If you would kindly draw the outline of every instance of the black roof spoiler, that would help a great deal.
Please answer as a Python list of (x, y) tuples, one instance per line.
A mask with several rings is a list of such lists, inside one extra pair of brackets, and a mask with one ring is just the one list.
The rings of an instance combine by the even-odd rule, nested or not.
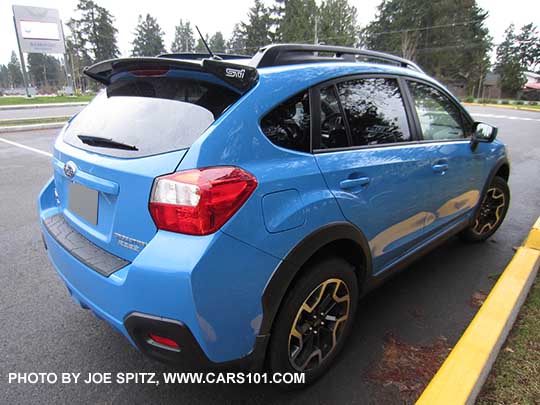
[(139, 70), (190, 70), (204, 72), (211, 74), (215, 76), (235, 89), (242, 94), (248, 91), (258, 80), (258, 73), (256, 68), (248, 65), (233, 63), (223, 60), (204, 59), (200, 60), (185, 60), (162, 57), (135, 57), (131, 58), (125, 58), (113, 59), (100, 62), (88, 67), (83, 70), (84, 74), (97, 81), (107, 86), (111, 84), (112, 77), (118, 73)]

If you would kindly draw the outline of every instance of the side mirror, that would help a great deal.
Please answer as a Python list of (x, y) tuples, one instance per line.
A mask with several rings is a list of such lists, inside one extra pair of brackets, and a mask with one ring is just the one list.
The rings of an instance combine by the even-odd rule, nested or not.
[(484, 123), (478, 122), (474, 124), (474, 130), (472, 138), (477, 142), (493, 142), (495, 139), (499, 128)]
[(474, 125), (473, 134), (471, 140), (471, 147), (474, 151), (478, 143), (489, 143), (494, 141), (497, 135), (498, 128), (481, 122), (476, 122)]

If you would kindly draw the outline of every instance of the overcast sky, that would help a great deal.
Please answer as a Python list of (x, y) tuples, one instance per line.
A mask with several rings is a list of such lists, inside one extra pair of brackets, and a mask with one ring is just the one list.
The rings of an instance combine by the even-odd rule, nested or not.
[[(155, 17), (165, 33), (165, 45), (169, 49), (174, 35), (174, 27), (180, 18), (189, 20), (200, 27), (201, 31), (210, 34), (216, 31), (221, 31), (227, 39), (230, 35), (235, 23), (246, 19), (248, 10), (254, 0), (235, 0), (231, 2), (220, 0), (159, 0), (155, 1), (143, 0), (95, 0), (98, 4), (108, 9), (115, 18), (115, 25), (118, 30), (118, 43), (122, 56), (129, 56), (138, 15), (149, 13)], [(487, 25), (497, 44), (502, 40), (505, 28), (512, 22), (519, 27), (532, 21), (540, 26), (540, 0), (478, 0), (479, 5), (490, 12)], [(12, 49), (17, 51), (17, 46), (12, 17), (12, 4), (53, 8), (59, 9), (61, 20), (66, 21), (72, 17), (78, 0), (0, 0), (0, 63), (8, 63)], [(373, 19), (380, 0), (349, 0), (358, 10), (359, 23), (364, 26)], [(267, 5), (272, 1), (266, 0)]]

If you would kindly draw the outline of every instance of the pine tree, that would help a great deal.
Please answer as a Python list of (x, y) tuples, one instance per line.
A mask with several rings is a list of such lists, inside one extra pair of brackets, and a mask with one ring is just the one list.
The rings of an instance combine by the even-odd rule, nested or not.
[(271, 30), (273, 23), (270, 13), (270, 11), (261, 0), (255, 0), (253, 5), (248, 12), (248, 23), (241, 23), (241, 28), (245, 41), (246, 52), (249, 54), (255, 53), (259, 47), (269, 44), (272, 42)]
[(208, 43), (210, 48), (211, 49), (213, 53), (224, 53), (225, 51), (226, 45), (225, 40), (221, 32), (218, 31), (211, 37)]
[[(194, 51), (197, 53), (201, 53), (206, 54), (208, 53), (208, 51), (201, 38), (198, 38)], [(207, 34), (205, 37), (206, 44), (207, 43), (209, 42), (209, 38)]]
[(485, 25), (487, 13), (478, 6), (476, 0), (435, 1), (429, 2), (422, 0), (383, 0), (379, 6), (376, 17), (362, 32), (362, 41), (365, 46), (371, 49), (393, 53), (418, 62), (422, 68), (444, 82), (457, 82), (466, 84), (469, 94), (477, 85), (489, 67), (489, 52), (492, 40)]
[(60, 62), (56, 58), (49, 55), (38, 53), (30, 53), (28, 56), (28, 72), (30, 77), (30, 81), (35, 87), (42, 88), (49, 90), (56, 90), (63, 84), (64, 76)]
[(500, 76), (501, 89), (504, 96), (509, 97), (515, 97), (516, 93), (521, 90), (525, 82), (525, 79), (523, 73), (523, 67), (521, 64), (519, 50), (519, 43), (515, 32), (515, 28), (514, 24), (511, 24), (505, 31), (505, 40), (497, 47), (497, 60), (495, 70)]
[(156, 19), (149, 14), (148, 13), (144, 19), (143, 19), (142, 15), (139, 15), (138, 22), (135, 32), (135, 37), (133, 44), (132, 56), (155, 56), (161, 53), (165, 52), (163, 37), (164, 34), (159, 25)]
[(280, 42), (290, 42), (313, 43), (315, 39), (315, 20), (317, 13), (317, 6), (314, 0), (287, 0), (283, 2), (284, 6), (280, 18), (277, 22), (277, 30), (276, 35)]
[(185, 24), (181, 18), (178, 25), (175, 28), (175, 35), (174, 40), (171, 46), (171, 52), (193, 52), (195, 47), (195, 43), (194, 34), (189, 21), (186, 21)]
[(97, 6), (97, 20), (98, 34), (94, 39), (96, 45), (95, 54), (95, 59), (99, 61), (118, 57), (119, 51), (116, 42), (116, 36), (118, 31), (114, 26), (114, 19), (107, 9)]
[(270, 34), (273, 42), (278, 43), (282, 42), (282, 38), (280, 37), (281, 33), (279, 29), (281, 21), (283, 20), (285, 13), (285, 9), (287, 4), (289, 0), (274, 0), (274, 4), (269, 8), (272, 26), (272, 30)]
[(1, 89), (5, 89), (9, 88), (9, 75), (7, 66), (2, 64), (1, 66), (0, 64), (0, 87)]
[(21, 65), (17, 57), (16, 53), (12, 50), (10, 61), (7, 66), (8, 72), (9, 86), (13, 88), (16, 87), (20, 87), (24, 85), (24, 81), (23, 78)]
[(248, 54), (246, 47), (246, 33), (242, 30), (241, 23), (237, 23), (234, 27), (231, 37), (227, 43), (227, 52), (233, 54)]
[(114, 19), (108, 10), (98, 5), (93, 0), (79, 0), (75, 11), (77, 18), (70, 19), (67, 23), (70, 33), (66, 40), (66, 52), (68, 56), (68, 63), (73, 69), (73, 76), (75, 87), (82, 91), (86, 90), (89, 84), (94, 90), (98, 88), (97, 83), (93, 81), (89, 82), (82, 72), (85, 66), (90, 65), (95, 62), (118, 57), (119, 53), (116, 36), (118, 31), (114, 26)]
[(529, 70), (534, 71), (540, 64), (540, 35), (537, 27), (532, 22), (523, 26), (516, 37), (517, 45), (516, 50), (523, 70)]
[(322, 2), (319, 12), (318, 27), (318, 36), (319, 42), (323, 42), (327, 44), (347, 46), (354, 46), (357, 42), (358, 30), (357, 21), (357, 11), (355, 7), (350, 5), (348, 0), (327, 0)]
[(72, 22), (67, 24), (69, 25), (72, 34), (66, 39), (66, 53), (68, 58), (67, 62), (73, 72), (73, 79), (75, 88), (85, 92), (88, 82), (87, 77), (82, 74), (84, 67), (92, 64), (92, 59), (89, 54), (88, 51), (84, 45), (84, 41), (79, 34), (79, 31), (74, 30)]
[[(80, 15), (80, 18), (70, 19), (67, 24), (71, 31), (71, 41), (77, 44), (80, 50), (84, 49), (85, 53), (94, 61), (99, 61), (114, 58), (119, 54), (116, 37), (118, 31), (114, 26), (114, 19), (108, 10), (98, 5), (92, 0), (79, 0), (75, 11)], [(80, 54), (81, 58), (85, 55)]]

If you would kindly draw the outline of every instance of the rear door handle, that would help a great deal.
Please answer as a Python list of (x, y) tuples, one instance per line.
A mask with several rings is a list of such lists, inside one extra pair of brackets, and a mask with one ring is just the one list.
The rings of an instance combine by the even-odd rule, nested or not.
[(449, 166), (448, 165), (447, 163), (440, 163), (432, 166), (433, 171), (437, 173), (442, 173), (447, 171)]
[(361, 186), (365, 186), (369, 184), (371, 178), (367, 177), (361, 177), (359, 178), (349, 179), (341, 181), (339, 186), (343, 189), (348, 189)]

